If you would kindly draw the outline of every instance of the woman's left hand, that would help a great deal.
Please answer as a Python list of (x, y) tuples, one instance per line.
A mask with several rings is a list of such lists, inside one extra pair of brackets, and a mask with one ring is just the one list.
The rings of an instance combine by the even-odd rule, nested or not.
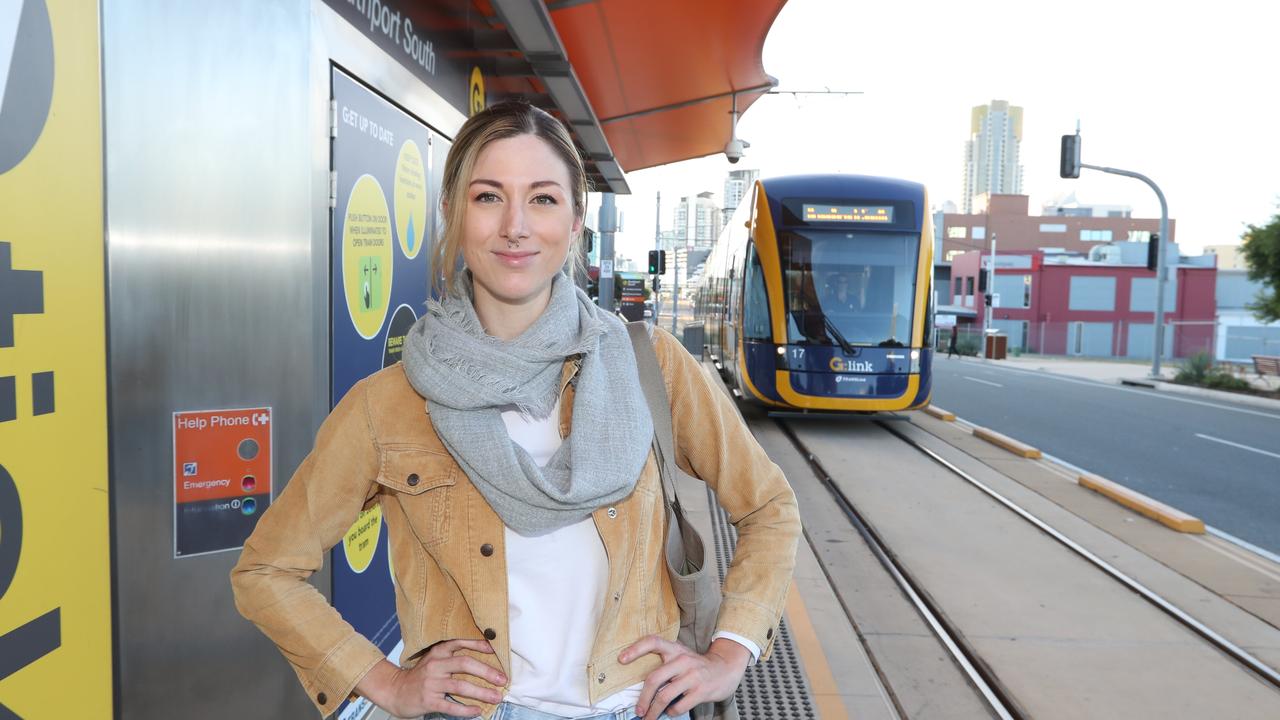
[(636, 713), (646, 720), (657, 720), (665, 711), (668, 716), (678, 716), (705, 702), (724, 700), (736, 691), (751, 657), (751, 652), (741, 644), (726, 638), (719, 638), (713, 641), (706, 655), (699, 654), (680, 644), (652, 635), (641, 639), (622, 652), (619, 657), (619, 663), (627, 664), (646, 654), (653, 653), (661, 657), (663, 664), (646, 677), (636, 708)]

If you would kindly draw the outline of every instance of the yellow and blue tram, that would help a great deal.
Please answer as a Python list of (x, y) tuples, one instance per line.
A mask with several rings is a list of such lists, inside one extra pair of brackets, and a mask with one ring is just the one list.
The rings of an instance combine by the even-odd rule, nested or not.
[(933, 239), (924, 186), (896, 179), (849, 175), (803, 175), (761, 180), (754, 184), (752, 201), (740, 204), (711, 251), (695, 296), (695, 314), (703, 323), (708, 351), (738, 396), (781, 410), (876, 412), (912, 409), (928, 405), (931, 389), (932, 279)]

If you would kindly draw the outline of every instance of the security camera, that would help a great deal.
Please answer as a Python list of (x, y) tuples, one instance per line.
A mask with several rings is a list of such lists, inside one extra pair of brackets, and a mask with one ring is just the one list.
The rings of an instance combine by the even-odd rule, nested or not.
[(723, 151), (728, 161), (732, 164), (736, 164), (742, 157), (746, 146), (744, 142), (734, 136), (726, 145)]

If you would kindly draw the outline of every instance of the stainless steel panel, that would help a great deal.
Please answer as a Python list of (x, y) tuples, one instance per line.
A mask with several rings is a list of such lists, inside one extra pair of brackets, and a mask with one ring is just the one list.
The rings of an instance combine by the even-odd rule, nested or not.
[[(223, 0), (219, 2), (102, 0), (108, 268), (109, 365), (119, 713), (131, 718), (304, 717), (314, 712), (277, 650), (234, 610), (227, 576), (238, 552), (173, 559), (172, 411), (263, 406), (273, 407), (275, 494), (312, 446), (315, 430), (328, 411), (329, 83), (331, 63), (338, 63), (450, 138), (466, 118), (317, 0)], [(438, 182), (446, 141), (433, 139), (433, 182)], [(327, 593), (327, 571), (315, 579)]]
[(278, 491), (309, 448), (325, 404), (315, 391), (327, 384), (326, 343), (313, 254), (312, 117), (324, 112), (309, 105), (310, 0), (221, 0), (217, 3), (104, 0), (102, 10), (108, 267), (110, 408), (120, 714), (128, 718), (302, 717), (314, 712), (276, 649), (235, 611), (227, 574), (239, 555), (234, 551), (174, 560), (173, 555), (172, 411), (267, 406), (274, 408), (274, 489)]

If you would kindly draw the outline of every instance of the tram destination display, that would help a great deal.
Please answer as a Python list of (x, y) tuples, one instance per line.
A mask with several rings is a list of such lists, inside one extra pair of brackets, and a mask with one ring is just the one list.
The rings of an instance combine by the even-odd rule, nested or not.
[(849, 222), (894, 223), (894, 207), (890, 205), (847, 205), (813, 204), (806, 203), (802, 206), (804, 222)]

